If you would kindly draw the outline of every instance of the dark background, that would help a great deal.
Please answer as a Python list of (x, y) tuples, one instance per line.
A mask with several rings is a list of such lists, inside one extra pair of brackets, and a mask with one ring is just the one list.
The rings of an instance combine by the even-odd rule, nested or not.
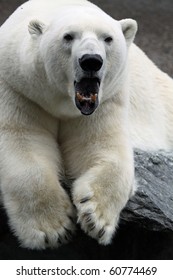
[[(96, 4), (109, 14), (116, 19), (121, 19), (125, 18), (130, 17), (137, 20), (139, 28), (137, 36), (135, 41), (159, 67), (173, 77), (173, 0), (92, 0), (92, 2)], [(0, 24), (2, 24), (5, 20), (16, 8), (16, 7), (25, 2), (21, 0), (0, 0)]]

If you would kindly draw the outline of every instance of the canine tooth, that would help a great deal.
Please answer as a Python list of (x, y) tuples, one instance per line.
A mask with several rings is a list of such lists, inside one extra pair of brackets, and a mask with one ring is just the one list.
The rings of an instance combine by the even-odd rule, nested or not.
[(95, 103), (97, 98), (98, 94), (92, 94), (91, 96), (91, 100), (94, 104)]
[(76, 95), (78, 97), (76, 98), (80, 101), (79, 102), (83, 101), (83, 97), (78, 91)]

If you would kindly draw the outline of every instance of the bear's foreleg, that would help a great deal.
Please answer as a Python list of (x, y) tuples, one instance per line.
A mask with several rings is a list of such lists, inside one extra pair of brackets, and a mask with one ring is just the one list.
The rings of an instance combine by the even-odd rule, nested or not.
[[(65, 155), (67, 159), (68, 168), (71, 173), (75, 172), (76, 181), (74, 182), (72, 192), (73, 201), (77, 209), (78, 220), (82, 229), (92, 237), (98, 240), (98, 242), (105, 245), (110, 243), (118, 223), (121, 210), (124, 208), (129, 198), (134, 192), (135, 185), (134, 182), (134, 165), (133, 152), (129, 136), (127, 116), (127, 108), (112, 102), (103, 105), (103, 110), (97, 111), (96, 114), (87, 119), (83, 117), (83, 121), (77, 123), (73, 132), (71, 123), (66, 130), (70, 130), (71, 146), (64, 143), (64, 151), (69, 151)], [(72, 158), (77, 158), (78, 160), (72, 163)]]
[(75, 229), (73, 221), (75, 213), (71, 202), (68, 195), (61, 186), (59, 180), (62, 164), (59, 150), (56, 140), (58, 122), (51, 117), (34, 104), (20, 95), (15, 93), (4, 85), (0, 89), (0, 176), (2, 200), (9, 218), (9, 223), (16, 236), (17, 236), (22, 246), (34, 249), (43, 249), (47, 247), (57, 247), (63, 243), (67, 243)]
[(32, 132), (27, 135), (18, 131), (15, 135), (9, 132), (7, 136), (3, 132), (4, 145), (1, 149), (1, 184), (3, 200), (9, 219), (9, 224), (22, 245), (25, 247), (35, 249), (44, 249), (47, 247), (57, 247), (63, 243), (65, 243), (70, 239), (75, 227), (72, 221), (74, 216), (74, 211), (72, 205), (68, 196), (60, 184), (57, 173), (58, 167), (57, 160), (55, 154), (58, 153), (54, 141), (48, 136), (35, 132), (32, 136)]
[(133, 160), (128, 158), (122, 157), (120, 153), (116, 163), (116, 161), (108, 162), (110, 161), (102, 161), (98, 164), (84, 173), (81, 177), (76, 180), (73, 187), (73, 201), (77, 208), (78, 221), (80, 224), (82, 229), (93, 238), (97, 239), (100, 244), (106, 245), (110, 243), (112, 239), (113, 235), (118, 224), (119, 216), (121, 211), (124, 207), (133, 192), (133, 183), (134, 178), (133, 171)]

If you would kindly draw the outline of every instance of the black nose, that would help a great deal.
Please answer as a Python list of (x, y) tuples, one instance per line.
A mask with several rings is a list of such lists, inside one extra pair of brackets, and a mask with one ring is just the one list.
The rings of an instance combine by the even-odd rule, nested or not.
[(96, 54), (92, 55), (90, 54), (86, 54), (82, 56), (83, 57), (79, 59), (79, 63), (81, 67), (84, 71), (99, 71), (101, 68), (103, 64), (103, 60), (101, 56)]

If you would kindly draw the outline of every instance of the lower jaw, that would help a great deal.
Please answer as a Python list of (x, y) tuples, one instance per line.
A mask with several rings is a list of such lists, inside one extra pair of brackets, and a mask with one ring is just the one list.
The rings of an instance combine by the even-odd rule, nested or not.
[(99, 104), (98, 99), (98, 94), (95, 100), (93, 102), (91, 99), (87, 100), (83, 99), (83, 100), (78, 99), (77, 94), (75, 100), (76, 106), (81, 113), (83, 115), (87, 116), (93, 114), (97, 108)]
[(94, 113), (97, 107), (95, 105), (94, 108), (89, 108), (86, 106), (79, 108), (77, 105), (77, 107), (81, 113), (83, 115), (88, 116)]

